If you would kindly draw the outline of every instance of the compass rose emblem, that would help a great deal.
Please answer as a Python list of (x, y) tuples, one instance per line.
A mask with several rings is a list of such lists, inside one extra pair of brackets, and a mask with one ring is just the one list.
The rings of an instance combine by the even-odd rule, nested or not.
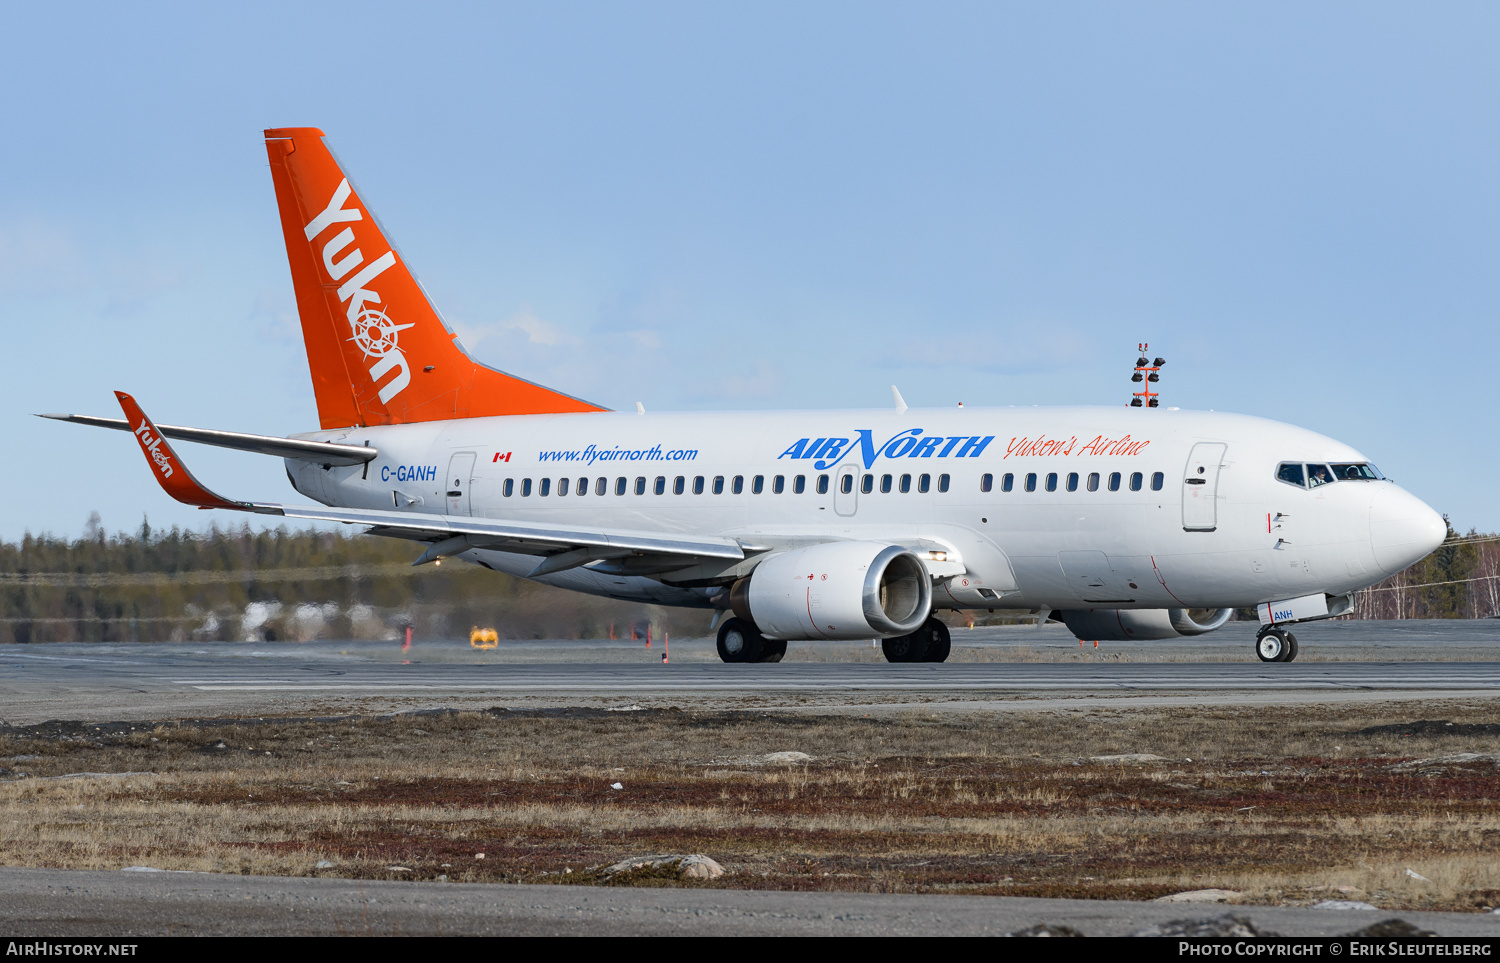
[(353, 336), (352, 340), (359, 346), (366, 358), (379, 358), (397, 350), (397, 332), (415, 326), (411, 324), (398, 325), (383, 312), (373, 307), (365, 306), (352, 322)]

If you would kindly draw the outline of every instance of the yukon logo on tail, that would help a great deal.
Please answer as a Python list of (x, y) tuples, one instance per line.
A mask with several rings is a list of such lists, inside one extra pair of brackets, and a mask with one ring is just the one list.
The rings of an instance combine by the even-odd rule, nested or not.
[[(351, 340), (360, 348), (366, 360), (375, 359), (367, 371), (377, 385), (391, 370), (397, 372), (379, 391), (380, 403), (387, 403), (410, 384), (410, 367), (398, 344), (397, 333), (414, 324), (397, 324), (380, 309), (379, 293), (365, 286), (396, 263), (394, 252), (390, 251), (367, 263), (359, 247), (348, 250), (355, 242), (353, 229), (346, 227), (327, 241), (322, 250), (322, 262), (332, 280), (339, 281), (354, 272), (337, 290), (339, 301), (347, 304), (346, 314), (352, 333)], [(352, 192), (346, 177), (339, 184), (326, 208), (304, 227), (306, 239), (310, 242), (335, 224), (363, 220), (362, 211), (344, 207)]]
[(161, 451), (162, 439), (159, 434), (153, 434), (150, 424), (143, 419), (141, 424), (134, 432), (147, 455), (158, 468), (164, 479), (172, 477), (173, 472), (171, 461), (165, 453)]

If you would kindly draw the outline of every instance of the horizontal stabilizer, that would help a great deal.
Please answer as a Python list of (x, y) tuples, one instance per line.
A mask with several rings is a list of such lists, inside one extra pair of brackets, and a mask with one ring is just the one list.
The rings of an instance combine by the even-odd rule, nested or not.
[[(175, 426), (156, 426), (162, 435), (168, 438), (281, 457), (306, 460), (332, 466), (348, 466), (362, 464), (377, 458), (378, 450), (372, 447), (286, 438), (220, 430)], [(126, 420), (71, 414), (47, 413), (38, 417), (127, 431), (134, 431)]]

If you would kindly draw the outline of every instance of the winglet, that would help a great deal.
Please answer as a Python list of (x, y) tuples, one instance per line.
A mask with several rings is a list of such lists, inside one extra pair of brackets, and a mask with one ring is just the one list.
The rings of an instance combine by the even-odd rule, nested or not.
[(260, 511), (259, 507), (252, 504), (227, 500), (210, 491), (195, 479), (155, 425), (145, 414), (133, 397), (117, 390), (116, 395), (132, 432), (163, 489), (172, 497), (180, 502), (202, 508), (219, 508), (252, 511)]

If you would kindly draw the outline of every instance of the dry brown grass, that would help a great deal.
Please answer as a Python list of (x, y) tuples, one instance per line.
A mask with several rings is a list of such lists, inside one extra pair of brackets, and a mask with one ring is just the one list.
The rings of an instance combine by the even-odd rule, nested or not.
[[(1391, 908), (1474, 909), (1500, 901), (1500, 774), (1493, 759), (1443, 760), (1450, 753), (1495, 753), (1500, 729), (1489, 706), (1425, 706), (1421, 716), (1458, 722), (1400, 732), (1360, 733), (1411, 709), (1240, 709), (1068, 712), (941, 719), (917, 709), (898, 719), (674, 711), (470, 713), (366, 719), (101, 725), (56, 723), (0, 730), (0, 863), (111, 869), (135, 865), (234, 873), (499, 881), (599, 881), (598, 867), (646, 852), (707, 852), (730, 870), (713, 886), (1146, 898), (1188, 888), (1239, 889), (1247, 901), (1286, 904), (1353, 896)], [(809, 764), (764, 765), (758, 757), (782, 749), (809, 753)], [(1160, 762), (1100, 763), (1092, 756), (1151, 752)], [(97, 772), (149, 774), (47, 778)]]

